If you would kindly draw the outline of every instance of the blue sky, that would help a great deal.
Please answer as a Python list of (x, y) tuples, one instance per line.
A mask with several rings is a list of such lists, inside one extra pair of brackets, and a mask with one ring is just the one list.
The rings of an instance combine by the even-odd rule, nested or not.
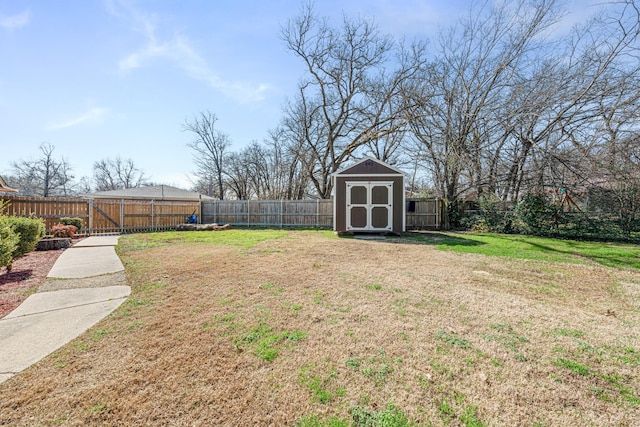
[[(38, 157), (41, 142), (54, 144), (56, 157), (63, 156), (72, 166), (77, 178), (91, 175), (93, 162), (110, 157), (132, 158), (153, 182), (189, 187), (188, 176), (193, 170), (192, 151), (186, 146), (193, 136), (181, 131), (181, 123), (208, 109), (218, 116), (217, 128), (230, 135), (234, 152), (254, 140), (262, 141), (280, 121), (283, 103), (295, 94), (296, 85), (304, 71), (301, 64), (285, 48), (279, 37), (281, 26), (299, 11), (303, 0), (252, 1), (174, 0), (0, 0), (0, 174), (10, 174), (10, 161)], [(338, 23), (343, 13), (352, 16), (363, 15), (373, 18), (383, 31), (399, 38), (431, 38), (440, 26), (448, 26), (468, 10), (470, 0), (317, 0), (316, 11)], [(566, 27), (596, 11), (597, 0), (573, 0), (568, 3), (570, 12), (563, 22)]]

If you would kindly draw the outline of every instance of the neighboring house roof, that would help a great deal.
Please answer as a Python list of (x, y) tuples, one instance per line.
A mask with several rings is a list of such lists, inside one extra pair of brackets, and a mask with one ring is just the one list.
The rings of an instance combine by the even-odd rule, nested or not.
[(85, 197), (94, 198), (127, 199), (143, 199), (166, 200), (212, 200), (214, 198), (195, 192), (189, 191), (166, 185), (159, 185), (155, 186), (146, 186), (134, 188), (115, 190), (101, 191), (84, 195)]
[(2, 177), (0, 175), (0, 192), (18, 192), (19, 190), (8, 186)]

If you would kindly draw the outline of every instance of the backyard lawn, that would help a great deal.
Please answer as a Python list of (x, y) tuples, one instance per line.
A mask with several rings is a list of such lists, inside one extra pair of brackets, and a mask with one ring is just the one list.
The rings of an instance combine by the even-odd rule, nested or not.
[(327, 231), (233, 230), (218, 232), (175, 232), (132, 235), (121, 238), (117, 248), (133, 291), (129, 300), (94, 328), (29, 369), (0, 385), (0, 425), (144, 425), (287, 426), (637, 426), (640, 419), (640, 246), (564, 241), (516, 236), (416, 233), (384, 240), (342, 239)]

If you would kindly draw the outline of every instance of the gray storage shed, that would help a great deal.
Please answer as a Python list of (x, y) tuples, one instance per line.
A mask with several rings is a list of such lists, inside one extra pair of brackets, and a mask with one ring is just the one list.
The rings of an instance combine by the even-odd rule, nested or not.
[(334, 173), (334, 215), (333, 230), (339, 232), (386, 232), (399, 233), (405, 231), (405, 206), (404, 173), (381, 161), (371, 158), (364, 158), (353, 165)]

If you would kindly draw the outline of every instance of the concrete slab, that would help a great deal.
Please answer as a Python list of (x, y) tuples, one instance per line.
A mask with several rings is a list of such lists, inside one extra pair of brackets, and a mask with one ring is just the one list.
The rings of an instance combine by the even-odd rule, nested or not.
[(73, 245), (73, 247), (84, 247), (107, 246), (116, 246), (120, 237), (119, 235), (111, 235), (107, 236), (91, 236), (80, 241)]
[(129, 286), (108, 286), (106, 287), (66, 289), (57, 291), (36, 293), (30, 296), (18, 307), (2, 319), (8, 319), (70, 308), (99, 303), (116, 299), (124, 298), (130, 295), (131, 290)]
[(79, 278), (96, 276), (104, 274), (113, 273), (125, 270), (119, 258), (116, 254), (113, 246), (101, 246), (79, 247), (74, 246), (64, 251), (60, 256), (50, 271), (47, 277), (52, 278)]
[(385, 240), (387, 236), (376, 234), (358, 234), (353, 236), (355, 239), (366, 240)]
[[(126, 298), (130, 291), (127, 286), (117, 286), (115, 290), (110, 287), (82, 290), (98, 292), (81, 295), (80, 301), (65, 300), (73, 295), (68, 292), (77, 290), (65, 290), (32, 295), (25, 301), (26, 309), (13, 313), (0, 320), (0, 377), (0, 383), (40, 360), (79, 335), (116, 309)], [(36, 298), (31, 303), (29, 300), (40, 295), (57, 302), (61, 305)]]

